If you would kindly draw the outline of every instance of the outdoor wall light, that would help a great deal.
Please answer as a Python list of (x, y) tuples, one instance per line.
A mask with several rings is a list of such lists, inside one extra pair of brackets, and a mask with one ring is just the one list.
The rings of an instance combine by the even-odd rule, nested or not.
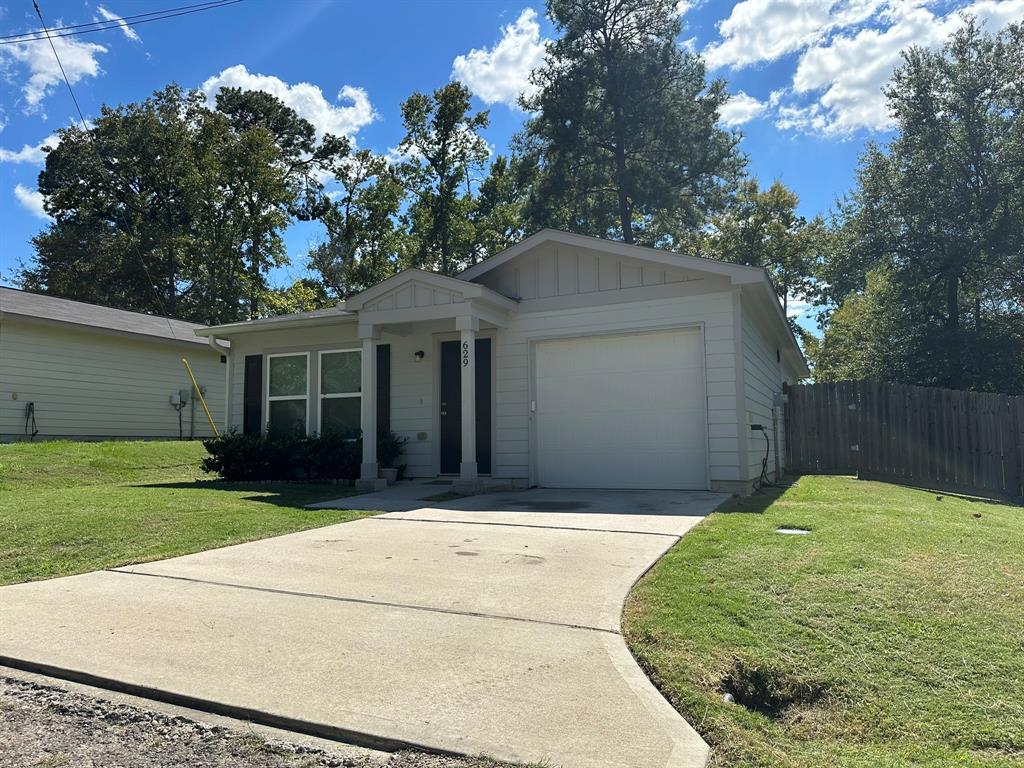
[(421, 350), (414, 352), (414, 362), (420, 362), (424, 359), (425, 353)]

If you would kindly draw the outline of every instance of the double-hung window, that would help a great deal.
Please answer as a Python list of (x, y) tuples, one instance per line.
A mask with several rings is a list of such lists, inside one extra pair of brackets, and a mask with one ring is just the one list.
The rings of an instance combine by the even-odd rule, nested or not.
[(267, 408), (268, 434), (275, 437), (304, 435), (308, 433), (309, 389), (309, 353), (299, 353), (297, 354), (275, 354), (267, 356), (268, 398)]
[(349, 438), (359, 437), (361, 429), (361, 350), (357, 349), (323, 351), (319, 353), (320, 389), (320, 433), (339, 435)]

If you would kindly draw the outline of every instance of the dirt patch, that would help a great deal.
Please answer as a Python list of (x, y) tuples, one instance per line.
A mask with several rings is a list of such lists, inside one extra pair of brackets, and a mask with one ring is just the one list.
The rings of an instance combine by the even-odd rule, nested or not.
[(240, 722), (237, 730), (113, 702), (58, 688), (0, 676), (0, 767), (5, 768), (201, 768), (501, 768), (501, 764), (482, 758), (451, 758), (412, 752), (385, 754), (342, 745), (335, 751), (267, 738)]
[(774, 719), (782, 718), (794, 710), (809, 708), (822, 699), (827, 692), (826, 685), (809, 677), (796, 675), (764, 665), (756, 664), (738, 657), (723, 677), (719, 686), (720, 693), (731, 695), (736, 704)]

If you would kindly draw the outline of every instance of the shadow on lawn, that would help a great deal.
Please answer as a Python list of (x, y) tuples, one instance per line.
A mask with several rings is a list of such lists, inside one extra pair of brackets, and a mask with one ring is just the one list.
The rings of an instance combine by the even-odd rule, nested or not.
[(308, 483), (202, 480), (156, 483), (143, 483), (133, 484), (128, 487), (140, 489), (202, 491), (206, 492), (215, 491), (250, 494), (241, 498), (244, 500), (265, 503), (286, 507), (302, 507), (309, 504), (355, 495), (356, 491), (350, 487), (328, 483)]
[(778, 485), (765, 487), (757, 490), (749, 496), (744, 497), (736, 496), (729, 499), (716, 509), (715, 513), (730, 514), (742, 513), (747, 514), (762, 514), (790, 488), (797, 484), (799, 477), (784, 477)]

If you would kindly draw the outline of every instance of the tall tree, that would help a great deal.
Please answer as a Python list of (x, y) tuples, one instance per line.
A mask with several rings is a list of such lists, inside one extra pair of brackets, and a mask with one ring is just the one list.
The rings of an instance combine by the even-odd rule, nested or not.
[(489, 124), (489, 112), (471, 113), (470, 90), (456, 80), (429, 94), (414, 92), (401, 106), (405, 135), (398, 148), (404, 158), (397, 171), (413, 197), (406, 210), (405, 219), (410, 239), (406, 261), (407, 265), (453, 274), (474, 261), (476, 251), (474, 226), (471, 217), (474, 201), (473, 185), (478, 182), (488, 155), (487, 145), (478, 132)]
[[(845, 275), (850, 266), (883, 270), (888, 279), (887, 302), (913, 310), (898, 313), (915, 326), (911, 335), (924, 346), (886, 345), (887, 370), (911, 383), (1024, 392), (1024, 373), (993, 364), (999, 356), (1024, 359), (1024, 113), (1024, 26), (1014, 25), (992, 36), (970, 20), (938, 51), (910, 48), (886, 92), (898, 134), (885, 149), (872, 146), (863, 157), (855, 192), (842, 212), (836, 252), (826, 260), (822, 290), (833, 306), (843, 306), (873, 292)], [(865, 345), (844, 343), (835, 326), (826, 329), (824, 346), (854, 361), (867, 353)], [(904, 365), (907, 355), (915, 355), (916, 365)], [(995, 367), (1005, 376), (1000, 380), (992, 376)]]
[(158, 313), (202, 322), (229, 322), (260, 314), (268, 269), (286, 262), (281, 232), (293, 218), (314, 218), (327, 209), (321, 179), (348, 153), (347, 141), (329, 136), (317, 140), (312, 126), (272, 96), (227, 90), (219, 96), (222, 110), (209, 109), (204, 95), (172, 84), (144, 101), (113, 108), (105, 106), (92, 127), (63, 129), (60, 142), (48, 155), (38, 183), (54, 223), (33, 239), (37, 259), (18, 274), (26, 288), (138, 311)]
[(629, 243), (669, 244), (703, 223), (707, 212), (720, 208), (743, 161), (737, 150), (738, 137), (717, 127), (718, 113), (727, 98), (722, 81), (706, 82), (703, 61), (679, 46), (680, 22), (675, 0), (548, 0), (548, 14), (561, 36), (550, 45), (544, 66), (531, 75), (537, 93), (523, 100), (523, 107), (534, 116), (527, 121), (520, 152), (536, 155), (543, 172), (529, 211), (534, 225), (553, 225), (592, 235), (619, 238)]
[[(331, 208), (322, 180), (326, 175), (340, 171), (350, 151), (350, 142), (345, 138), (328, 134), (318, 140), (314, 126), (274, 96), (266, 92), (224, 87), (216, 96), (217, 110), (226, 115), (238, 139), (236, 147), (241, 150), (241, 162), (233, 164), (236, 201), (242, 205), (248, 226), (245, 239), (245, 252), (248, 263), (248, 300), (250, 317), (259, 315), (262, 295), (269, 289), (265, 277), (267, 271), (288, 261), (280, 234), (292, 218), (307, 221), (324, 217)], [(245, 158), (253, 158), (257, 162), (245, 162)]]
[(475, 224), (478, 253), (477, 260), (487, 258), (512, 245), (532, 233), (527, 231), (526, 208), (536, 177), (537, 167), (529, 158), (507, 157), (498, 155), (491, 164), (488, 175), (480, 185), (471, 217)]
[(400, 208), (406, 191), (384, 157), (363, 149), (357, 151), (335, 170), (335, 180), (340, 188), (333, 197), (331, 208), (323, 218), (327, 231), (327, 239), (309, 251), (309, 268), (318, 275), (328, 294), (336, 300), (352, 295), (385, 279), (395, 273), (403, 244), (403, 234), (399, 225)]
[(722, 260), (765, 268), (771, 277), (786, 310), (791, 297), (804, 298), (811, 292), (819, 248), (825, 236), (825, 224), (817, 219), (810, 222), (797, 214), (798, 197), (777, 180), (768, 189), (762, 190), (756, 180), (750, 179), (741, 184), (735, 199), (724, 212), (714, 217), (704, 240), (709, 255)]

